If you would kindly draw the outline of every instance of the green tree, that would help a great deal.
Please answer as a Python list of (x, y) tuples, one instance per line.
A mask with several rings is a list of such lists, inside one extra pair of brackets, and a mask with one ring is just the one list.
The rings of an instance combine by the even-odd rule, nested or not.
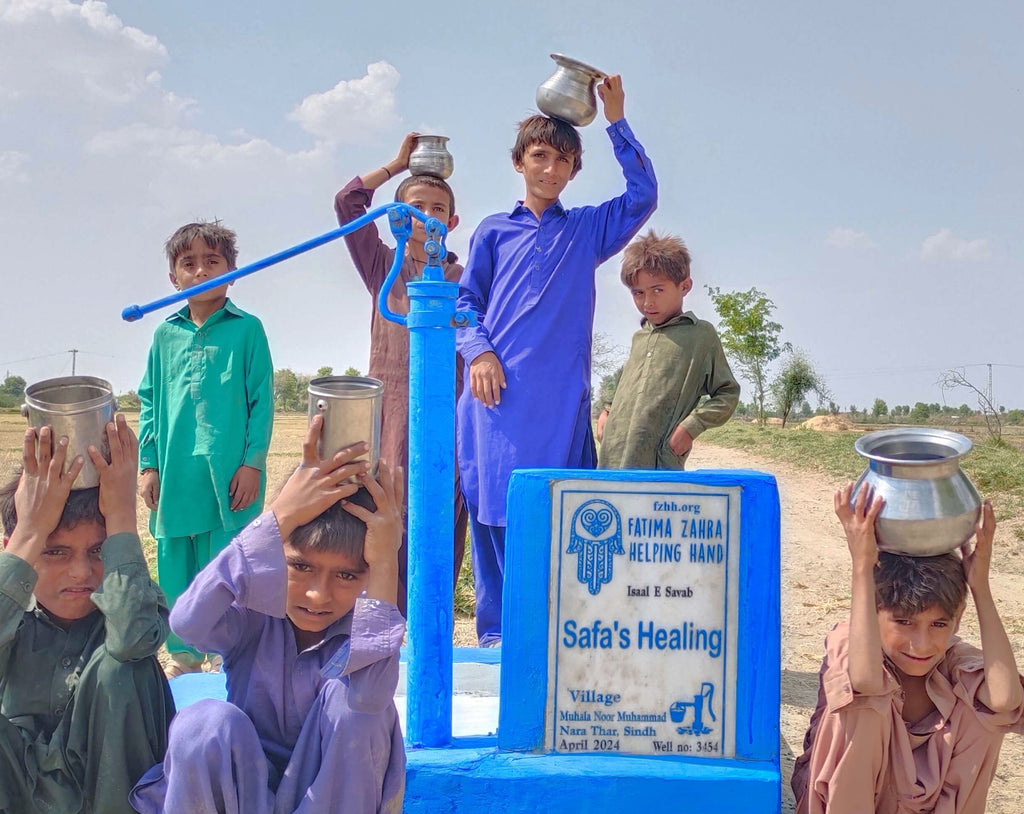
[(118, 409), (123, 410), (138, 410), (142, 407), (140, 398), (135, 390), (130, 390), (125, 393), (121, 394), (116, 397)]
[(814, 392), (820, 401), (826, 399), (829, 395), (823, 379), (814, 369), (813, 365), (802, 351), (791, 351), (781, 370), (771, 386), (771, 390), (775, 404), (782, 418), (783, 429), (794, 406), (805, 399), (809, 393)]
[(328, 377), (333, 375), (333, 366), (322, 366), (318, 368), (316, 376), (318, 378)]
[(873, 417), (877, 419), (887, 415), (889, 411), (886, 402), (880, 398), (876, 398), (873, 403), (872, 412)]
[(274, 387), (275, 409), (279, 411), (299, 411), (301, 407), (300, 397), (306, 395), (300, 387), (298, 376), (290, 368), (275, 370), (274, 377)]
[(363, 375), (357, 368), (350, 366), (345, 370), (344, 375), (349, 376), (353, 376), (358, 377)]
[(789, 346), (779, 342), (782, 326), (770, 318), (776, 307), (774, 303), (755, 287), (747, 291), (722, 293), (717, 287), (707, 286), (707, 290), (720, 320), (719, 332), (723, 347), (734, 362), (740, 375), (754, 386), (753, 403), (758, 422), (763, 425), (765, 416), (765, 397), (768, 384), (768, 367)]
[(918, 401), (910, 412), (910, 420), (914, 423), (922, 424), (927, 423), (930, 415), (930, 410), (928, 405)]
[(617, 370), (602, 376), (598, 391), (598, 396), (592, 406), (592, 414), (596, 418), (603, 409), (605, 405), (610, 405), (614, 397), (623, 369), (621, 365)]
[(0, 393), (19, 398), (24, 395), (26, 385), (26, 381), (23, 377), (15, 375), (7, 375), (0, 387)]

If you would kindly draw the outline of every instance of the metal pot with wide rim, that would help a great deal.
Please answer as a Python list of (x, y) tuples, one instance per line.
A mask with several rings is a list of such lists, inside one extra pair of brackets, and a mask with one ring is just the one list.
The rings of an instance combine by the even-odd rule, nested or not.
[(974, 485), (960, 467), (960, 459), (972, 449), (972, 442), (963, 435), (939, 429), (923, 428), (899, 428), (866, 434), (855, 442), (855, 450), (868, 460), (868, 467), (857, 481), (851, 496), (851, 506), (862, 489), (869, 488), (884, 498), (885, 504), (876, 522), (876, 538), (880, 550), (916, 556), (934, 556), (955, 550), (973, 535), (980, 511), (981, 500)]

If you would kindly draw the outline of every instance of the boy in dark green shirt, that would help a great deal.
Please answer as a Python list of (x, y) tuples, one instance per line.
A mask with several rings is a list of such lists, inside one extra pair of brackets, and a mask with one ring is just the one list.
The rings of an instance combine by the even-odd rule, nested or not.
[(111, 453), (109, 465), (93, 446), (88, 451), (100, 474), (100, 487), (70, 491), (84, 461), (79, 457), (63, 472), (68, 439), (53, 442), (50, 427), (25, 434), (23, 475), (0, 490), (0, 509), (6, 534), (0, 558), (0, 813), (35, 814), (43, 812), (116, 814), (132, 812), (127, 795), (139, 776), (164, 755), (173, 701), (155, 655), (168, 633), (168, 608), (161, 590), (151, 581), (136, 529), (135, 498), (138, 446), (122, 415), (106, 427)]
[[(731, 372), (715, 328), (690, 312), (683, 313), (683, 299), (692, 287), (689, 253), (683, 241), (677, 237), (659, 236), (651, 230), (631, 243), (624, 252), (621, 277), (643, 317), (640, 330), (634, 335), (630, 355), (622, 371), (612, 404), (606, 406), (598, 418), (597, 436), (601, 443), (599, 469), (683, 469), (695, 438), (708, 427), (724, 424), (737, 407), (740, 388)], [(700, 404), (702, 395), (710, 398)]]

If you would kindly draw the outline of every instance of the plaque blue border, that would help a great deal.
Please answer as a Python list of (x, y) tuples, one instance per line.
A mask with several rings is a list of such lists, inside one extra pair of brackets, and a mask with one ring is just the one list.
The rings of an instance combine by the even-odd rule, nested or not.
[(532, 469), (514, 471), (509, 485), (503, 620), (501, 688), (497, 747), (503, 750), (544, 753), (545, 713), (548, 693), (549, 597), (551, 557), (552, 481), (591, 480), (598, 489), (606, 482), (665, 483), (723, 488), (740, 487), (739, 579), (735, 729), (735, 758), (705, 758), (674, 755), (643, 759), (728, 763), (734, 760), (769, 761), (778, 767), (781, 656), (780, 571), (780, 514), (777, 483), (772, 475), (749, 470), (645, 471), (633, 470), (612, 471)]

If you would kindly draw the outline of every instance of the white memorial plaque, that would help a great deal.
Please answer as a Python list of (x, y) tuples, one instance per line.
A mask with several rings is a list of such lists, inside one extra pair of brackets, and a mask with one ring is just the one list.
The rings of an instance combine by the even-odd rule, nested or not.
[(602, 752), (723, 757), (735, 756), (735, 736), (740, 488), (688, 484), (565, 480), (552, 483), (552, 551), (546, 748), (560, 753)]

